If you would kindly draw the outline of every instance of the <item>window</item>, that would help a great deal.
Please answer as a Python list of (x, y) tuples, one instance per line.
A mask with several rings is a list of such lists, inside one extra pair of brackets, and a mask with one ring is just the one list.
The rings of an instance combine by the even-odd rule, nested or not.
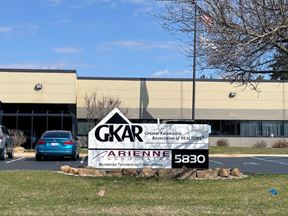
[(262, 124), (262, 136), (268, 136), (272, 137), (276, 136), (277, 137), (285, 135), (282, 133), (283, 129), (283, 122), (281, 121), (263, 121)]
[(239, 121), (228, 121), (224, 120), (226, 121), (221, 121), (221, 134), (224, 135), (229, 135), (234, 136), (239, 135)]
[(7, 129), (5, 128), (7, 127), (2, 127), (3, 132), (5, 135), (9, 135), (9, 133)]
[(46, 132), (44, 133), (42, 138), (71, 138), (71, 134), (68, 132)]
[(82, 119), (81, 119), (79, 120), (78, 121), (78, 135), (81, 136), (88, 136), (89, 131), (95, 126), (91, 125), (93, 126), (89, 126), (89, 124), (86, 120)]
[(236, 121), (230, 120), (204, 120), (197, 122), (200, 124), (202, 123), (211, 125), (212, 132), (211, 133), (212, 136), (230, 136), (253, 137), (275, 137), (288, 136), (288, 122), (284, 121), (266, 121), (254, 120), (248, 121), (250, 120), (234, 120)]
[(240, 136), (260, 136), (262, 135), (261, 126), (261, 121), (240, 121)]

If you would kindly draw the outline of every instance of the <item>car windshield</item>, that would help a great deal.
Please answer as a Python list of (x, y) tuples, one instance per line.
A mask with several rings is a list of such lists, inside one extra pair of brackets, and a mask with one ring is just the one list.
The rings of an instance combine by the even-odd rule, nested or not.
[(70, 138), (70, 133), (68, 132), (46, 132), (43, 134), (43, 138)]

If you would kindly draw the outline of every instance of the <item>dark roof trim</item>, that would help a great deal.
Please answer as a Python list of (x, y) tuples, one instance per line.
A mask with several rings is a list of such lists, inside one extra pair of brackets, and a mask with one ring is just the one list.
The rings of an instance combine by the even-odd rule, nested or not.
[[(79, 80), (113, 80), (134, 81), (141, 81), (145, 80), (150, 81), (175, 81), (192, 82), (192, 78), (150, 78), (130, 77), (88, 77), (80, 76), (76, 78)], [(3, 72), (13, 72), (34, 73), (73, 73), (77, 74), (77, 71), (75, 70), (52, 69), (25, 69), (5, 68), (0, 68), (0, 73)], [(217, 79), (196, 79), (198, 83), (199, 82), (231, 82), (231, 80)], [(260, 82), (264, 82), (279, 83), (288, 82), (288, 80), (264, 80)]]
[[(146, 78), (128, 77), (85, 77), (81, 76), (76, 78), (79, 80), (115, 80), (132, 81), (140, 81), (144, 80), (151, 81), (187, 81), (191, 82), (193, 80), (190, 78)], [(215, 81), (219, 82), (220, 81), (224, 81), (222, 80), (213, 79), (205, 80), (201, 79), (197, 79), (197, 81)]]
[[(81, 76), (76, 78), (79, 80), (111, 80), (136, 81), (140, 81), (144, 80), (149, 81), (177, 81), (192, 82), (192, 78), (150, 78), (124, 77), (85, 77)], [(231, 82), (231, 80), (217, 79), (196, 79), (197, 82)], [(288, 79), (287, 81), (279, 80), (264, 80), (258, 83), (264, 82), (279, 83), (288, 82)], [(237, 83), (236, 81), (235, 83)]]
[(33, 73), (75, 73), (76, 75), (76, 70), (66, 70), (50, 69), (20, 69), (4, 68), (0, 68), (0, 72), (17, 72), (30, 73), (28, 72)]

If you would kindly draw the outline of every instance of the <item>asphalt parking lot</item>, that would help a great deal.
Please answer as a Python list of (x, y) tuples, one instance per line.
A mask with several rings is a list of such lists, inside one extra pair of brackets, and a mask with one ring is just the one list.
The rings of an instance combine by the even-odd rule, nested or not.
[(67, 165), (75, 167), (86, 166), (88, 165), (87, 159), (89, 159), (85, 155), (80, 157), (78, 161), (74, 161), (68, 158), (61, 159), (57, 158), (50, 158), (46, 160), (40, 161), (36, 161), (34, 157), (30, 155), (26, 156), (24, 155), (20, 155), (22, 156), (17, 156), (12, 159), (8, 159), (4, 161), (0, 161), (0, 170), (48, 170), (57, 171), (63, 165)]
[[(223, 167), (232, 168), (237, 167), (241, 169), (245, 173), (250, 174), (248, 173), (279, 174), (288, 174), (288, 157), (282, 156), (253, 156), (249, 157), (211, 157), (210, 156), (209, 165), (210, 168)], [(63, 165), (67, 165), (75, 167), (84, 167), (88, 165), (88, 159), (87, 155), (81, 155), (79, 160), (75, 161), (68, 159), (51, 158), (47, 160), (41, 161), (36, 161), (32, 153), (28, 155), (17, 155), (12, 159), (8, 159), (4, 161), (0, 161), (0, 170), (46, 170), (57, 171)]]
[(219, 158), (210, 158), (209, 163), (210, 168), (221, 167), (225, 167), (230, 168), (237, 167), (244, 172), (250, 174), (248, 173), (269, 174), (288, 174), (288, 157), (282, 156), (253, 156), (251, 157), (237, 157), (231, 158), (227, 157)]

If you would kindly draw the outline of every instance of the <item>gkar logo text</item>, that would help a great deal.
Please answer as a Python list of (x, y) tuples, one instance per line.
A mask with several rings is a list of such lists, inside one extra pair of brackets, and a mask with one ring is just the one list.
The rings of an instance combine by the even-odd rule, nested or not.
[(127, 125), (104, 124), (97, 127), (95, 131), (95, 137), (98, 141), (103, 142), (112, 142), (116, 141), (121, 142), (128, 141), (133, 142), (137, 141), (139, 142), (143, 142), (143, 140), (140, 135), (143, 131), (143, 128), (139, 125), (131, 125), (127, 124)]

